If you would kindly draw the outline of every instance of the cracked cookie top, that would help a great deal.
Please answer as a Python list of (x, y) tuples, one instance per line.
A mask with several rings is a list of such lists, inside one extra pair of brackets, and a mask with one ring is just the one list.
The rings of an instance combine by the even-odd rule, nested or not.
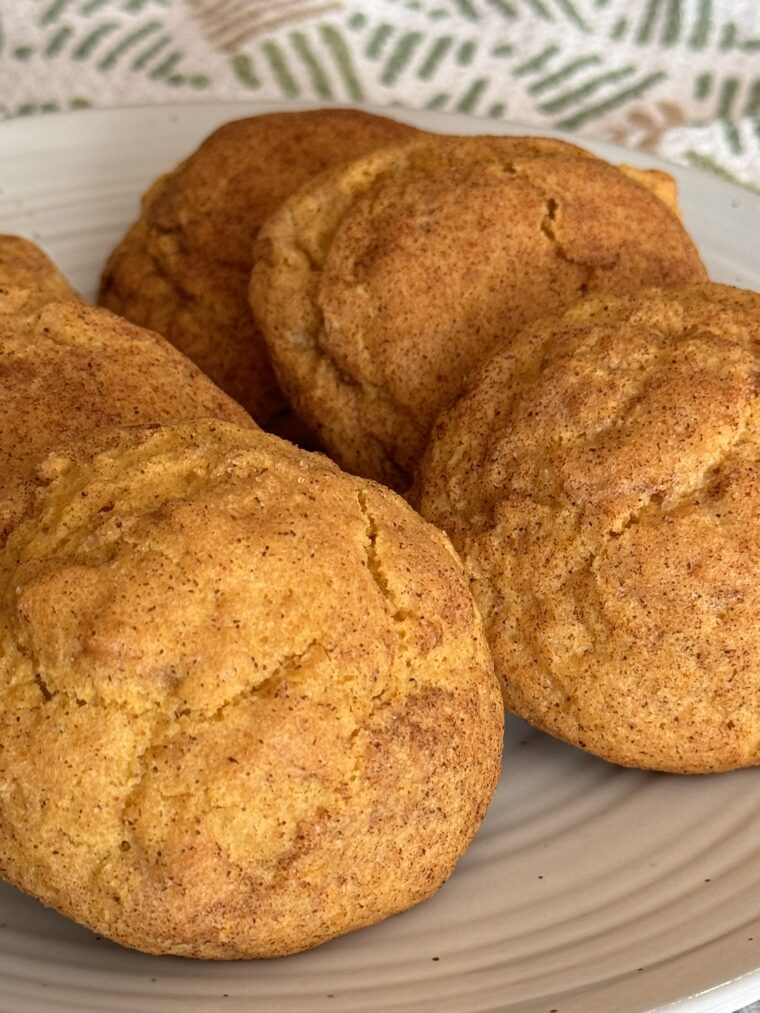
[(447, 531), (462, 556), (506, 690), (507, 705), (530, 722), (578, 746), (621, 764), (682, 772), (716, 771), (760, 762), (760, 295), (707, 283), (674, 291), (586, 300), (561, 316), (532, 325), (481, 367), (462, 396), (437, 422), (419, 472), (415, 499), (423, 515)]
[(101, 304), (134, 322), (158, 331), (201, 367), (224, 390), (242, 404), (260, 424), (288, 436), (295, 420), (289, 415), (247, 302), (247, 287), (253, 261), (253, 245), (262, 223), (294, 190), (316, 174), (363, 155), (381, 145), (395, 143), (418, 133), (411, 126), (358, 110), (326, 109), (262, 115), (231, 122), (216, 130), (178, 168), (158, 179), (144, 196), (140, 217), (113, 251), (104, 270), (99, 298)]
[(0, 786), (0, 867), (10, 881), (101, 933), (140, 950), (227, 959), (291, 953), (407, 908), (430, 895), (447, 878), (483, 817), (498, 777), (504, 708), (479, 617), (457, 558), (446, 538), (386, 489), (342, 474), (329, 462), (253, 429), (206, 422), (106, 430), (52, 452), (40, 463), (33, 506), (0, 553)]
[(672, 209), (650, 191), (668, 192), (661, 174), (625, 173), (570, 144), (543, 138), (438, 138), (387, 148), (323, 176), (294, 195), (273, 215), (260, 234), (250, 292), (252, 306), (285, 393), (340, 466), (402, 490), (407, 487), (437, 412), (459, 391), (465, 375), (497, 345), (539, 315), (562, 308), (585, 294), (702, 280), (705, 275), (696, 250)]
[[(31, 244), (0, 241), (0, 546), (32, 494), (34, 469), (38, 460), (59, 442), (111, 424), (138, 424), (211, 416), (244, 425), (253, 425), (244, 410), (219, 390), (202, 372), (158, 335), (131, 325), (106, 311), (81, 303), (43, 253)], [(24, 285), (17, 288), (2, 286), (3, 278)]]

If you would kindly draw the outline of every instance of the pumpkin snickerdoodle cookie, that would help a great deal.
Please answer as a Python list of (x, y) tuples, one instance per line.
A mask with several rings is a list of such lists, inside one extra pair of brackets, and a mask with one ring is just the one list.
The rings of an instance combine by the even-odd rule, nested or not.
[(32, 504), (0, 554), (0, 868), (10, 882), (111, 939), (150, 952), (225, 959), (275, 956), (295, 952), (406, 909), (430, 896), (446, 880), (480, 823), (498, 778), (504, 707), (478, 614), (458, 560), (445, 537), (387, 489), (343, 474), (320, 455), (306, 454), (267, 434), (222, 422), (202, 421), (104, 431), (58, 448), (39, 464)]
[(420, 468), (415, 500), (422, 514), (448, 532), (460, 554), (482, 612), (496, 665), (505, 680), (507, 706), (540, 728), (616, 763), (677, 772), (708, 772), (760, 764), (760, 294), (707, 284), (676, 290), (586, 300), (563, 315), (531, 325), (481, 367), (460, 399), (438, 420)]
[(158, 331), (198, 365), (226, 392), (242, 404), (262, 426), (287, 436), (297, 432), (270, 365), (266, 349), (247, 304), (247, 288), (253, 261), (253, 246), (260, 226), (288, 195), (313, 176), (380, 147), (419, 134), (411, 126), (350, 108), (261, 115), (231, 122), (214, 131), (180, 166), (157, 180), (144, 196), (141, 215), (112, 253), (103, 274), (99, 299), (101, 304), (136, 323)]
[[(251, 303), (285, 394), (340, 466), (402, 490), (407, 487), (437, 412), (459, 391), (464, 378), (490, 351), (534, 318), (567, 306), (583, 295), (704, 280), (705, 274), (696, 249), (672, 209), (672, 195), (659, 174), (623, 172), (571, 144), (550, 139), (510, 137), (436, 137), (378, 151), (305, 185), (276, 211), (260, 233), (251, 285)], [(651, 187), (665, 195), (671, 207), (656, 196)]]
[(0, 312), (4, 317), (14, 312), (27, 313), (52, 301), (79, 299), (78, 295), (47, 255), (31, 241), (15, 235), (0, 234), (0, 297), (2, 301)]
[(61, 441), (112, 424), (140, 424), (211, 416), (245, 425), (254, 425), (243, 409), (220, 391), (199, 369), (156, 334), (136, 327), (108, 312), (82, 303), (40, 249), (15, 237), (0, 237), (0, 545), (31, 494), (30, 481), (38, 460)]

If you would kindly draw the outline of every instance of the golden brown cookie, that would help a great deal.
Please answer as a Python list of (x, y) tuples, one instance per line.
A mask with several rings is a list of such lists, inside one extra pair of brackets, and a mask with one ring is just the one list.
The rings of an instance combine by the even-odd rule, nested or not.
[(674, 291), (649, 291), (634, 297), (589, 299), (556, 319), (535, 323), (481, 367), (461, 399), (438, 420), (420, 470), (415, 498), (423, 515), (447, 531), (461, 554), (484, 619), (498, 671), (505, 677), (507, 706), (536, 726), (609, 760), (626, 765), (680, 772), (709, 772), (760, 763), (760, 295), (706, 283)]
[(214, 958), (268, 957), (294, 952), (391, 915), (427, 898), (440, 886), (475, 833), (497, 782), (504, 709), (479, 617), (457, 558), (446, 538), (392, 493), (257, 430), (202, 421), (106, 431), (51, 453), (39, 466), (34, 506), (0, 552), (0, 864), (6, 879), (85, 925), (126, 945), (151, 952)]
[(53, 263), (42, 250), (30, 241), (15, 235), (0, 234), (0, 314), (5, 315), (16, 312), (26, 313), (40, 308), (48, 302), (66, 299), (79, 299), (79, 297)]
[(253, 426), (245, 411), (213, 385), (201, 371), (156, 334), (140, 329), (102, 309), (91, 307), (74, 299), (52, 301), (54, 291), (67, 283), (51, 272), (40, 276), (41, 288), (0, 288), (0, 545), (28, 499), (32, 473), (38, 459), (63, 440), (112, 424), (139, 424), (210, 416)]
[(705, 275), (696, 250), (674, 213), (645, 187), (614, 167), (567, 143), (539, 138), (431, 138), (377, 152), (307, 184), (275, 213), (260, 234), (251, 286), (252, 305), (286, 396), (340, 466), (400, 489), (407, 487), (437, 412), (458, 392), (466, 374), (496, 346), (534, 318), (567, 305), (583, 295), (702, 280)]
[(676, 180), (668, 173), (661, 170), (643, 169), (621, 164), (617, 167), (628, 177), (646, 188), (656, 196), (681, 220), (682, 215), (678, 200), (678, 190)]
[(180, 167), (156, 181), (145, 195), (140, 217), (111, 255), (103, 274), (99, 302), (131, 321), (158, 331), (201, 367), (224, 390), (246, 407), (260, 424), (289, 436), (293, 424), (269, 363), (266, 348), (253, 321), (247, 300), (247, 288), (253, 261), (253, 245), (261, 225), (286, 197), (311, 177), (389, 143), (393, 143), (418, 133), (407, 125), (356, 110), (328, 109), (303, 112), (267, 114), (229, 123), (212, 133)]

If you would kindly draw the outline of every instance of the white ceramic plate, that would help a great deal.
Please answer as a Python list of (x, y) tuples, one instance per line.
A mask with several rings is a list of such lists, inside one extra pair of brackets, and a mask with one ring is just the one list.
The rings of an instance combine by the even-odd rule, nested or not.
[[(450, 881), (428, 904), (308, 953), (278, 961), (219, 964), (150, 957), (122, 949), (61, 918), (8, 887), (0, 887), (0, 1010), (28, 1013), (56, 1010), (179, 1013), (238, 1011), (491, 1011), (579, 1013), (673, 1009), (695, 1013), (730, 1011), (760, 996), (760, 770), (691, 779), (620, 770), (510, 721), (503, 779), (481, 832)], [(106, 254), (136, 214), (138, 197), (150, 181), (185, 155), (213, 128), (228, 119), (284, 107), (218, 104), (67, 114), (0, 125), (0, 231), (20, 233), (41, 243), (82, 291), (92, 296)], [(697, 240), (714, 279), (760, 290), (760, 198), (691, 171), (667, 167), (679, 177), (686, 222)], [(466, 117), (403, 113), (412, 123), (447, 132), (522, 131)], [(652, 166), (657, 160), (604, 145), (586, 145), (611, 160)]]

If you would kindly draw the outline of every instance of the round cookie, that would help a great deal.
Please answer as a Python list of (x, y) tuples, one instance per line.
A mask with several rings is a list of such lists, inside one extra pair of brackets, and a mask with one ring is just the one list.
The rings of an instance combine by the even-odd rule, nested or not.
[(243, 425), (254, 425), (243, 409), (219, 390), (201, 371), (159, 336), (77, 300), (52, 301), (54, 291), (66, 284), (57, 274), (41, 277), (41, 288), (0, 288), (0, 545), (31, 495), (31, 478), (38, 459), (63, 440), (112, 424), (139, 424), (203, 417), (221, 418)]
[(674, 213), (646, 187), (618, 169), (569, 144), (541, 138), (490, 137), (438, 138), (384, 149), (307, 184), (275, 213), (260, 233), (251, 285), (251, 303), (285, 393), (327, 450), (342, 467), (402, 490), (407, 487), (437, 412), (459, 391), (464, 376), (492, 350), (532, 319), (570, 304), (582, 295), (701, 280), (706, 277), (696, 250)]
[(253, 261), (253, 243), (262, 224), (287, 196), (313, 176), (388, 143), (394, 143), (419, 133), (407, 125), (356, 110), (326, 109), (263, 115), (228, 123), (212, 133), (188, 159), (153, 184), (143, 199), (141, 215), (111, 255), (103, 273), (99, 303), (134, 322), (158, 331), (203, 369), (220, 387), (246, 407), (259, 424), (289, 436), (294, 424), (269, 363), (267, 350), (253, 321), (247, 301), (247, 288)]
[(498, 778), (504, 707), (479, 618), (459, 562), (447, 539), (393, 494), (256, 430), (203, 421), (106, 431), (50, 454), (40, 465), (34, 508), (14, 530), (0, 558), (0, 870), (9, 881), (92, 929), (128, 946), (156, 953), (223, 959), (278, 956), (303, 949), (403, 910), (431, 895), (448, 876), (480, 823)]
[(586, 300), (558, 318), (535, 323), (482, 366), (463, 395), (437, 422), (419, 472), (415, 500), (424, 516), (446, 530), (460, 552), (486, 627), (497, 670), (505, 677), (507, 706), (537, 727), (619, 764), (678, 772), (707, 772), (760, 764), (760, 294), (707, 284), (674, 291), (649, 291), (636, 296)]

